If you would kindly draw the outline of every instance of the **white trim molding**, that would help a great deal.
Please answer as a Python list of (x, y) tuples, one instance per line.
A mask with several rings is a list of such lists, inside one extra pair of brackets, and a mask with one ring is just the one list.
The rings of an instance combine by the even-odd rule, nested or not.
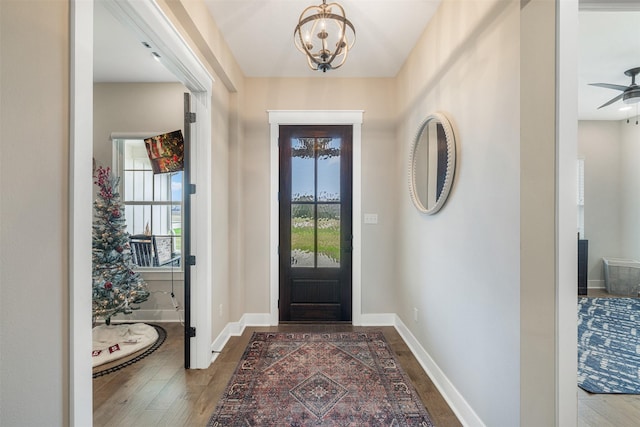
[(475, 427), (484, 427), (485, 425), (462, 395), (455, 387), (429, 354), (402, 321), (399, 316), (395, 315), (395, 319), (394, 326), (409, 348), (412, 353), (451, 408), (459, 420), (464, 426)]
[(271, 322), (271, 313), (245, 313), (238, 322), (232, 322), (228, 323), (215, 340), (211, 344), (210, 349), (212, 354), (211, 363), (213, 363), (228, 341), (231, 336), (241, 336), (247, 326), (256, 326), (263, 327), (270, 326)]
[(69, 170), (69, 266), (69, 426), (90, 426), (92, 422), (92, 379), (91, 374), (92, 364), (89, 352), (92, 340), (91, 288), (86, 285), (92, 281), (91, 237), (92, 213), (91, 209), (92, 187), (91, 171), (93, 148), (87, 141), (93, 141), (93, 22), (94, 4), (90, 1), (72, 0), (70, 4), (70, 104), (69, 125), (70, 135)]
[(361, 165), (362, 152), (361, 147), (361, 132), (364, 110), (273, 110), (267, 111), (270, 125), (270, 325), (277, 325), (279, 318), (278, 304), (279, 294), (279, 272), (278, 251), (279, 229), (278, 209), (279, 173), (279, 158), (278, 141), (280, 125), (353, 125), (352, 141), (353, 159), (353, 213), (352, 292), (352, 324), (357, 325), (362, 325), (361, 300), (361, 209), (362, 170)]

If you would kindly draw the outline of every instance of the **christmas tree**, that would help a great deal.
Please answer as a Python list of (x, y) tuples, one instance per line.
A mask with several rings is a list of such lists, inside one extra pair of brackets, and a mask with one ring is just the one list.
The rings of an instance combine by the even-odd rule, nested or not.
[(109, 168), (100, 167), (96, 170), (95, 183), (99, 187), (98, 196), (94, 203), (93, 241), (92, 247), (93, 269), (93, 318), (104, 318), (107, 325), (110, 324), (111, 317), (119, 313), (129, 314), (135, 309), (140, 308), (134, 305), (146, 301), (149, 295), (146, 284), (139, 274), (133, 270), (134, 265), (129, 244), (129, 235), (126, 231), (124, 208), (117, 189), (119, 182), (119, 178), (112, 175)]

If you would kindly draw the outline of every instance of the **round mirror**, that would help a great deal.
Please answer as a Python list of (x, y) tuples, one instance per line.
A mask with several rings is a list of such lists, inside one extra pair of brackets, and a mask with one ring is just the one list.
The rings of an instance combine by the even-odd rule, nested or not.
[(447, 118), (442, 113), (435, 113), (427, 117), (420, 125), (413, 142), (410, 163), (410, 191), (414, 203), (421, 212), (428, 214), (435, 214), (444, 204), (452, 186), (455, 169), (455, 163), (456, 153), (455, 140), (452, 128)]

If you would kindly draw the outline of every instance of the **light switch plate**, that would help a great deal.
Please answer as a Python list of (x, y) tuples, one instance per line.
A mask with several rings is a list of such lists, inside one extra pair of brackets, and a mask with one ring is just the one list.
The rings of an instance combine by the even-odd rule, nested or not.
[(364, 223), (367, 224), (377, 224), (378, 222), (378, 214), (366, 213), (364, 215)]

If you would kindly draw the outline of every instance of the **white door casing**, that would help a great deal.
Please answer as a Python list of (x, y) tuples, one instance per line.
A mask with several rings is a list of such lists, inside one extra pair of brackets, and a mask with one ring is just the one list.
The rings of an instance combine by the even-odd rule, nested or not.
[(279, 258), (278, 254), (279, 232), (279, 206), (278, 202), (279, 180), (279, 156), (278, 141), (280, 125), (353, 125), (353, 130), (353, 197), (353, 241), (352, 264), (352, 324), (357, 325), (363, 325), (363, 319), (361, 309), (361, 266), (362, 262), (361, 233), (361, 189), (362, 185), (361, 176), (361, 129), (364, 111), (360, 110), (276, 110), (268, 111), (270, 128), (270, 279), (270, 324), (277, 325), (279, 318), (278, 302), (279, 294)]

